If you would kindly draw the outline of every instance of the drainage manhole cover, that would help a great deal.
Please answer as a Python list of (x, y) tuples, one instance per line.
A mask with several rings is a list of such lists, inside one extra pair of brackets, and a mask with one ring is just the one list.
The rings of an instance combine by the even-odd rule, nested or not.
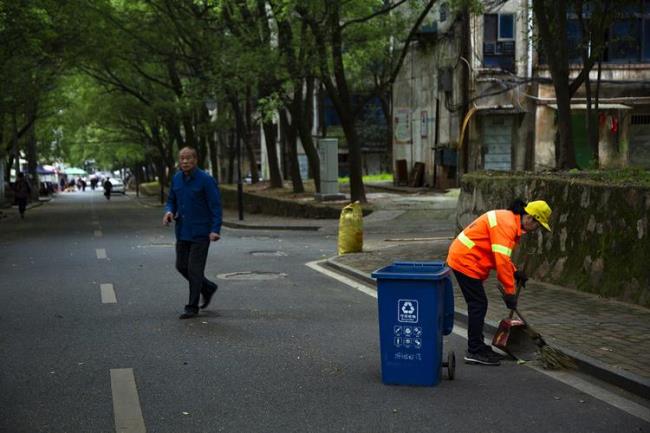
[(287, 274), (275, 272), (249, 271), (244, 272), (238, 272), (222, 274), (217, 275), (218, 279), (235, 280), (273, 280), (275, 279), (286, 278)]
[(287, 256), (287, 254), (281, 251), (276, 251), (271, 250), (267, 251), (251, 251), (250, 254), (254, 256), (278, 256), (282, 257)]

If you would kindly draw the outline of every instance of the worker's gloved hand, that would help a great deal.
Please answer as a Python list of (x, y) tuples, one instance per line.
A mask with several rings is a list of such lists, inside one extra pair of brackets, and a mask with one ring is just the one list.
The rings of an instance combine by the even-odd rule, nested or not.
[(504, 295), (503, 299), (508, 309), (515, 310), (517, 307), (517, 297), (514, 295)]
[(524, 272), (525, 271), (518, 270), (514, 272), (514, 277), (518, 286), (523, 287), (525, 287), (527, 282), (528, 278)]

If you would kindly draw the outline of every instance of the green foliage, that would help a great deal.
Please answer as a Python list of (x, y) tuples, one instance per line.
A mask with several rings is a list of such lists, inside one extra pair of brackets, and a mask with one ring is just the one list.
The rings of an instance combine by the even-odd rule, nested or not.
[[(378, 182), (393, 181), (393, 173), (378, 173), (380, 174), (368, 175), (363, 176), (363, 182), (365, 183), (374, 182)], [(338, 184), (349, 184), (350, 180), (349, 177), (338, 177)]]
[(483, 2), (479, 0), (450, 0), (450, 6), (453, 12), (459, 12), (467, 9), (471, 15), (482, 15), (485, 11), (485, 6)]

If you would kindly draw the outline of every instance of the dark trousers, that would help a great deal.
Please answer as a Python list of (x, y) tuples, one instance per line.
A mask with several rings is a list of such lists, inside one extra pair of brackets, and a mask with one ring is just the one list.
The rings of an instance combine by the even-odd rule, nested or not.
[(26, 198), (16, 198), (16, 199), (18, 206), (19, 212), (21, 216), (24, 215), (26, 208), (28, 199)]
[(190, 241), (178, 240), (176, 244), (176, 269), (189, 281), (189, 301), (185, 308), (186, 312), (198, 312), (199, 307), (200, 295), (212, 293), (216, 290), (216, 284), (205, 278), (204, 273), (210, 242), (209, 240), (201, 241)]
[(484, 321), (487, 312), (488, 302), (482, 280), (472, 278), (454, 269), (454, 273), (462, 292), (468, 306), (468, 351), (471, 353), (479, 353), (487, 347), (484, 342), (484, 337), (483, 333)]

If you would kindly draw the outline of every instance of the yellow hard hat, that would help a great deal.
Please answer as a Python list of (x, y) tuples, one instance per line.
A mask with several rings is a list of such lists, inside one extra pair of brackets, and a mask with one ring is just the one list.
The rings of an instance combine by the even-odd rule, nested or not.
[(548, 204), (545, 201), (539, 200), (528, 203), (524, 209), (526, 213), (530, 215), (542, 225), (546, 230), (551, 231), (549, 224), (548, 225), (552, 211)]

